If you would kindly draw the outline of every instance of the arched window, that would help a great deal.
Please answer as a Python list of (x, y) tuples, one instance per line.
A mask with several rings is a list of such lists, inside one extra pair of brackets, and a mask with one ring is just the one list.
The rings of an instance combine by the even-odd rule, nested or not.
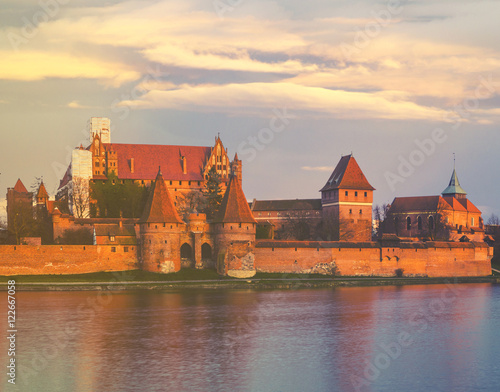
[(434, 229), (434, 218), (431, 214), (431, 216), (429, 216), (429, 229), (432, 230)]
[(190, 260), (192, 259), (192, 249), (190, 245), (186, 243), (184, 243), (181, 247), (180, 252), (181, 250), (181, 259), (185, 259)]
[(418, 230), (422, 230), (422, 220), (421, 216), (418, 216), (417, 221)]
[(408, 217), (406, 219), (406, 228), (408, 231), (411, 230), (411, 219), (412, 218)]
[(211, 246), (207, 243), (204, 243), (202, 246), (201, 251), (203, 260), (211, 259), (212, 257), (212, 250)]

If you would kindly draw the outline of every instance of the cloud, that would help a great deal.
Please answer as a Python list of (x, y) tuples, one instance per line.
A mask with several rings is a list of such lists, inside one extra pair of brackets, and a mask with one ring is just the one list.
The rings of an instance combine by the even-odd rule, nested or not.
[(334, 169), (334, 167), (326, 166), (310, 167), (312, 166), (304, 166), (300, 169), (307, 171), (313, 171), (328, 172), (332, 172)]
[(76, 109), (83, 109), (92, 108), (89, 106), (81, 105), (78, 101), (72, 101), (65, 105), (69, 108)]
[(134, 101), (123, 101), (120, 105), (152, 109), (165, 108), (185, 110), (214, 111), (228, 113), (244, 113), (252, 109), (262, 109), (272, 107), (284, 107), (290, 110), (303, 111), (336, 118), (369, 118), (427, 120), (436, 121), (451, 121), (449, 113), (440, 109), (418, 105), (405, 99), (399, 92), (379, 92), (372, 93), (331, 90), (318, 87), (310, 87), (289, 83), (248, 83), (246, 84), (209, 85), (181, 85), (178, 89), (165, 91), (153, 90)]

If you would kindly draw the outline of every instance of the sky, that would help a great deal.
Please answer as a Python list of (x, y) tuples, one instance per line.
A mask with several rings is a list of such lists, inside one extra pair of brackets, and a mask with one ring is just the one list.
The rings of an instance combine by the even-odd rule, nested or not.
[[(500, 87), (500, 2), (471, 0), (372, 1), (362, 0), (261, 1), (257, 0), (114, 1), (82, 0), (3, 0), (0, 12), (0, 193), (4, 196), (20, 177), (28, 189), (41, 176), (51, 196), (55, 195), (73, 148), (90, 143), (86, 125), (90, 117), (110, 117), (112, 142), (212, 146), (218, 132), (231, 157), (237, 152), (243, 163), (243, 186), (247, 199), (320, 198), (319, 192), (342, 155), (352, 153), (375, 190), (374, 204), (390, 203), (396, 196), (438, 195), (447, 187), (455, 163), (461, 185), (486, 218), (493, 213), (500, 215), (499, 153)], [(1, 197), (0, 216), (4, 215), (5, 200)]]

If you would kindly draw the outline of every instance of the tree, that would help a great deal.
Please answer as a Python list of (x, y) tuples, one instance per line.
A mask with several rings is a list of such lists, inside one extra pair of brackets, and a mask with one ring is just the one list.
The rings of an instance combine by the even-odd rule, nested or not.
[(382, 206), (376, 205), (374, 208), (374, 212), (373, 212), (375, 223), (375, 227), (373, 236), (375, 240), (381, 239), (383, 234), (387, 232), (388, 228), (386, 228), (387, 223), (386, 221), (390, 205), (386, 204), (380, 205)]
[(214, 166), (208, 171), (207, 179), (203, 193), (206, 199), (207, 203), (204, 211), (207, 215), (207, 219), (213, 219), (215, 215), (218, 211), (223, 198), (221, 186), (220, 187), (221, 180), (220, 176), (217, 172)]
[(500, 225), (500, 219), (497, 215), (493, 214), (491, 214), (487, 221), (487, 225), (493, 225), (497, 226)]
[(74, 177), (72, 180), (72, 192), (71, 196), (73, 208), (73, 215), (77, 218), (88, 218), (89, 214), (90, 195), (89, 180), (81, 177)]
[(35, 177), (34, 181), (33, 182), (30, 186), (30, 190), (32, 194), (33, 199), (33, 203), (35, 203), (36, 205), (37, 199), (36, 199), (38, 192), (39, 188), (42, 182), (43, 182), (43, 178), (41, 177)]
[(178, 208), (179, 214), (182, 216), (183, 220), (187, 222), (189, 215), (198, 211), (205, 211), (207, 207), (207, 200), (203, 193), (197, 190), (193, 190), (183, 195), (179, 196), (178, 203), (179, 207)]
[(287, 215), (285, 219), (284, 227), (280, 233), (280, 238), (285, 239), (303, 241), (311, 238), (312, 231), (310, 224), (310, 217), (303, 211), (296, 211)]
[(33, 209), (31, 205), (24, 202), (17, 201), (13, 206), (9, 217), (8, 230), (10, 234), (14, 237), (17, 245), (21, 245), (21, 238), (34, 235), (36, 231), (36, 222), (33, 215)]
[(428, 236), (431, 241), (442, 240), (449, 240), (449, 232), (446, 221), (447, 209), (448, 211), (447, 203), (440, 199), (437, 206), (435, 214), (428, 215), (424, 221), (424, 224), (426, 228), (426, 232)]
[(58, 238), (57, 242), (60, 244), (69, 245), (93, 245), (93, 233), (89, 229), (83, 228), (78, 229), (68, 229), (64, 231), (62, 236)]
[(355, 225), (352, 220), (343, 218), (339, 216), (338, 212), (332, 211), (330, 212), (324, 212), (321, 221), (318, 225), (317, 230), (317, 234), (320, 240), (329, 241), (347, 241), (351, 240), (355, 237), (356, 231)]

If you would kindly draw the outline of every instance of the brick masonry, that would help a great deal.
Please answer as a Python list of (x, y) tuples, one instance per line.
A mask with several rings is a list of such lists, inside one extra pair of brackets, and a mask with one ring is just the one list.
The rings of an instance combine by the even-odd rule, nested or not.
[(0, 246), (0, 275), (26, 275), (49, 274), (76, 274), (106, 271), (121, 271), (138, 269), (137, 247), (133, 246), (126, 247), (122, 246), (37, 246), (24, 245), (18, 246), (10, 245), (8, 246)]
[(358, 243), (308, 242), (258, 241), (255, 250), (255, 267), (257, 271), (264, 272), (297, 273), (306, 273), (314, 269), (318, 264), (330, 264), (334, 262), (337, 268), (337, 275), (352, 276), (394, 276), (397, 269), (403, 269), (405, 276), (451, 277), (456, 276), (486, 276), (491, 274), (491, 264), (492, 250), (485, 243), (458, 243), (440, 242), (414, 243), (402, 244), (398, 247), (383, 247), (375, 242)]

